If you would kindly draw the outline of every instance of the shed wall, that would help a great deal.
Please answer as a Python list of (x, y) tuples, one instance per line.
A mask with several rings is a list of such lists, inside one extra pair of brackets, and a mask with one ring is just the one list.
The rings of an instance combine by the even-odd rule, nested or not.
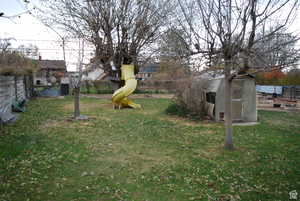
[(224, 83), (225, 85), (224, 80), (225, 79), (221, 79), (221, 81), (217, 91), (216, 92), (215, 112), (215, 120), (217, 121), (221, 121), (222, 119), (220, 117), (220, 113), (224, 113), (225, 111), (224, 99), (225, 95), (224, 86), (225, 88)]
[(248, 122), (256, 122), (257, 120), (257, 111), (256, 96), (256, 92), (255, 81), (252, 79), (244, 79), (243, 82), (243, 92), (242, 97), (243, 101), (243, 105), (242, 120)]
[(15, 119), (15, 115), (12, 112), (12, 105), (14, 101), (20, 101), (25, 100), (30, 97), (31, 97), (31, 80), (30, 76), (25, 77), (23, 76), (13, 77), (15, 76), (0, 76), (0, 124), (2, 120), (2, 122), (6, 122), (10, 120)]
[[(234, 79), (232, 85), (232, 112), (233, 120), (236, 121), (254, 122), (257, 121), (256, 93), (255, 83), (254, 79)], [(216, 94), (215, 111), (215, 120), (218, 121), (225, 120), (221, 118), (224, 116), (225, 110), (224, 97), (225, 99), (225, 86), (224, 79), (222, 79)]]

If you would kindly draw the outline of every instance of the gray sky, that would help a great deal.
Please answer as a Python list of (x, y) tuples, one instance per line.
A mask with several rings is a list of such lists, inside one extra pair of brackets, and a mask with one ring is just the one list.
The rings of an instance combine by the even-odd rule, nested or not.
[[(13, 47), (17, 47), (22, 44), (30, 44), (37, 45), (40, 53), (43, 59), (63, 59), (63, 54), (61, 44), (61, 40), (59, 36), (54, 32), (41, 23), (41, 22), (29, 14), (20, 14), (20, 17), (17, 16), (11, 19), (0, 17), (0, 38), (12, 37), (16, 39), (16, 41), (13, 41)], [(25, 12), (26, 10), (24, 6), (23, 0), (0, 0), (0, 12), (4, 12), (6, 16), (14, 16)], [(67, 45), (66, 57), (69, 64), (68, 69), (74, 70), (74, 67), (70, 64), (77, 61), (78, 54), (76, 50), (78, 47), (78, 43), (74, 42), (68, 42)], [(300, 13), (293, 26), (291, 26), (290, 30), (300, 34)], [(92, 47), (87, 47), (85, 53), (86, 51), (86, 59), (90, 58), (92, 51)], [(30, 0), (30, 3), (33, 4), (38, 5), (38, 0)]]
[(12, 36), (16, 38), (27, 39), (33, 39), (42, 40), (40, 39), (56, 40), (59, 38), (47, 28), (43, 25), (35, 18), (28, 14), (22, 14), (26, 11), (23, 5), (22, 0), (0, 0), (0, 12), (4, 12), (6, 16), (13, 16), (21, 14), (19, 18), (18, 16), (10, 19), (4, 18), (0, 18), (0, 37), (7, 36)]
[[(12, 41), (12, 47), (16, 48), (20, 45), (32, 44), (38, 46), (39, 52), (43, 59), (63, 59), (62, 42), (59, 36), (53, 31), (44, 25), (37, 19), (28, 13), (23, 13), (27, 10), (23, 5), (23, 0), (0, 0), (0, 12), (4, 12), (6, 16), (17, 16), (10, 19), (0, 17), (0, 38), (14, 37), (12, 38), (16, 39)], [(66, 58), (68, 66), (68, 70), (75, 70), (75, 63), (77, 62), (78, 52), (78, 42), (73, 40), (66, 43)], [(92, 47), (87, 46), (85, 50), (85, 54), (86, 62), (91, 57)], [(37, 0), (29, 0), (37, 5)], [(18, 14), (21, 14), (19, 18)]]

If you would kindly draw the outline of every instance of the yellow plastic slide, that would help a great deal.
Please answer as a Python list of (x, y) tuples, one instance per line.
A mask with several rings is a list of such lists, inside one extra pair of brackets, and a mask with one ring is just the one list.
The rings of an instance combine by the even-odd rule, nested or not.
[(121, 79), (124, 80), (125, 80), (125, 85), (121, 88), (114, 92), (113, 96), (112, 97), (112, 101), (115, 109), (116, 106), (120, 108), (122, 107), (141, 108), (141, 105), (135, 103), (128, 99), (128, 96), (133, 93), (136, 88), (137, 84), (137, 80), (135, 79), (134, 72), (134, 66), (132, 65), (122, 65), (121, 70)]

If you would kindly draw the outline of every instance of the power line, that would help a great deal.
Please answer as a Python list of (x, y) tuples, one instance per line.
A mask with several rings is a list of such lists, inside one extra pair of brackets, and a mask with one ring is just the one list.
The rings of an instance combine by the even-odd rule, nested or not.
[[(41, 51), (39, 50), (44, 51), (62, 51), (62, 49), (50, 48), (40, 48), (42, 49), (38, 48), (38, 51)], [(67, 49), (64, 50), (68, 51), (78, 51), (81, 49), (76, 49), (71, 48)], [(20, 48), (7, 48), (10, 50), (20, 50)], [(96, 51), (93, 49), (85, 49), (85, 51)]]
[[(15, 23), (13, 20), (13, 18), (19, 17), (20, 19), (21, 15), (26, 14), (31, 14), (31, 10), (26, 8), (19, 0), (16, 0), (18, 4), (22, 7), (23, 11), (17, 14), (12, 15), (10, 16), (6, 16), (5, 13), (1, 12), (0, 18), (1, 17), (6, 18), (10, 20)], [(33, 10), (35, 9), (34, 7)]]
[(37, 39), (33, 40), (35, 39), (15, 39), (18, 41), (30, 41), (35, 42), (33, 41), (40, 42), (62, 42), (59, 40), (53, 40), (45, 39), (41, 39), (35, 40)]
[[(14, 38), (15, 40), (20, 41), (31, 41), (35, 42), (33, 41), (42, 42), (61, 42), (61, 40), (56, 40), (52, 39), (54, 40), (46, 39), (26, 39), (18, 38)], [(71, 42), (78, 43), (78, 40), (75, 40), (75, 38), (71, 38), (74, 40), (66, 40), (67, 43)]]

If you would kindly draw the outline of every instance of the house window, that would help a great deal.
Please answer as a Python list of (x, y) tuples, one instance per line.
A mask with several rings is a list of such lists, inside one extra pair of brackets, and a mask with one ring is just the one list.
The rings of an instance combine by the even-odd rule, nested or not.
[(41, 85), (41, 80), (36, 80), (36, 85)]

